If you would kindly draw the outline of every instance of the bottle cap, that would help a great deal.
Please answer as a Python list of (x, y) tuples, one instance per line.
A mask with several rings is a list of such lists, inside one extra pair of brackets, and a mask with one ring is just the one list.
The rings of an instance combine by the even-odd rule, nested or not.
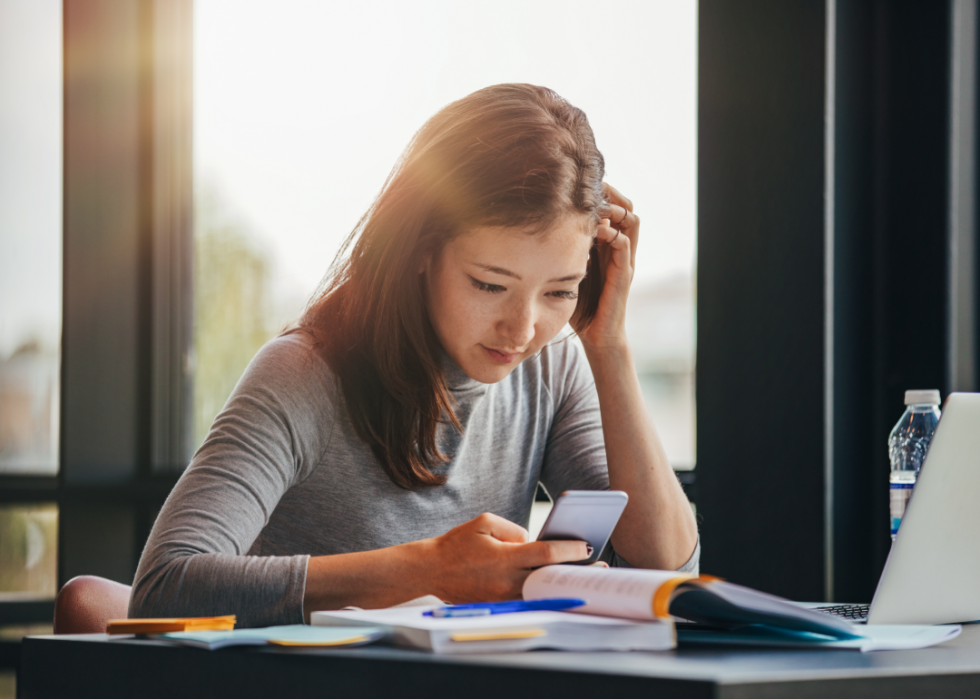
[(904, 401), (905, 405), (920, 405), (924, 404), (933, 405), (939, 405), (941, 402), (940, 391), (935, 389), (929, 390), (906, 390)]

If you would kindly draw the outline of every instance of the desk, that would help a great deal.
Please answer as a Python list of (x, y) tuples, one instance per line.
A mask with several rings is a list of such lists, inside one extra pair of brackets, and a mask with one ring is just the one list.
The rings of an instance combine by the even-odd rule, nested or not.
[(899, 699), (928, 696), (949, 699), (980, 696), (980, 625), (967, 626), (960, 637), (942, 645), (921, 650), (876, 652), (685, 648), (669, 652), (601, 653), (539, 652), (448, 657), (381, 646), (333, 650), (283, 650), (251, 647), (209, 651), (147, 640), (107, 639), (104, 635), (28, 637), (23, 643), (19, 687), (19, 699), (77, 696), (107, 697), (266, 697), (393, 698), (512, 699), (516, 697), (560, 697), (672, 699), (775, 697), (847, 699), (851, 697)]

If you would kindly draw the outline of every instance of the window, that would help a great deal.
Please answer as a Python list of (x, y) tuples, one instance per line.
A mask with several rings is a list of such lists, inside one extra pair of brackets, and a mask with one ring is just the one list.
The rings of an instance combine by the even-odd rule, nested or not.
[[(4, 154), (0, 161), (0, 488), (12, 475), (49, 476), (57, 474), (59, 451), (61, 298), (62, 122), (61, 3), (55, 0), (28, 3), (0, 0), (0, 153)], [(57, 506), (53, 504), (18, 503), (0, 505), (0, 601), (52, 598), (56, 590)]]
[(54, 474), (58, 470), (60, 377), (61, 297), (62, 126), (61, 3), (56, 0), (25, 3), (14, 0), (0, 0), (0, 143), (0, 274), (0, 474)]
[(151, 322), (168, 297), (150, 286), (163, 275), (149, 263), (174, 259), (160, 241), (170, 230), (165, 212), (179, 218), (176, 176), (166, 180), (163, 153), (189, 161), (189, 145), (179, 139), (181, 99), (171, 98), (176, 107), (165, 114), (167, 91), (179, 93), (182, 66), (169, 57), (190, 55), (189, 0), (104, 5), (95, 13), (88, 3), (0, 1), (0, 209), (0, 691), (4, 690), (18, 638), (38, 624), (51, 625), (55, 590), (73, 575), (94, 574), (129, 583), (153, 516), (173, 485), (173, 476), (154, 473), (155, 399), (165, 397), (169, 382), (160, 378), (154, 360), (174, 343)]
[[(434, 0), (414, 3), (348, 4), (290, 1), (273, 4), (256, 0), (198, 0), (195, 4), (195, 251), (194, 432), (198, 444), (255, 351), (300, 313), (343, 240), (382, 185), (384, 178), (416, 129), (444, 105), (490, 83), (521, 81), (547, 85), (587, 112), (607, 162), (608, 180), (633, 200), (644, 224), (630, 306), (629, 329), (645, 396), (668, 453), (676, 468), (694, 467), (694, 277), (696, 213), (696, 122), (697, 2), (612, 2), (601, 6), (602, 32), (597, 31), (597, 5), (585, 2), (538, 2), (519, 6)], [(630, 41), (616, 42), (611, 17), (630, 29)]]
[(0, 199), (0, 491), (4, 496), (0, 501), (0, 697), (15, 696), (15, 676), (7, 647), (26, 633), (50, 631), (50, 624), (32, 625), (43, 620), (57, 589), (57, 534), (59, 509), (47, 493), (33, 493), (23, 498), (4, 490), (13, 482), (29, 480), (53, 485), (59, 466), (61, 333), (62, 324), (62, 5), (61, 0), (0, 0)]

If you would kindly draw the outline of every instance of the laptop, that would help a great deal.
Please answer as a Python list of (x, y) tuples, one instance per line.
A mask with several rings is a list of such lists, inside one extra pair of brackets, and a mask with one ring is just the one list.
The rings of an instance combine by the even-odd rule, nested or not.
[(867, 624), (941, 624), (980, 620), (980, 464), (980, 393), (952, 393), (947, 398), (942, 415), (910, 501), (870, 605), (846, 605), (806, 604), (807, 607), (860, 621), (863, 608), (867, 607)]

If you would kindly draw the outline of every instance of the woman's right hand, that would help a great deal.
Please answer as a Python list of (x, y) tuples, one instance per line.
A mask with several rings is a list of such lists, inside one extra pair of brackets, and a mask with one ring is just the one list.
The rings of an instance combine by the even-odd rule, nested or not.
[(449, 603), (460, 603), (517, 599), (521, 597), (524, 580), (536, 568), (546, 565), (578, 561), (589, 558), (588, 545), (581, 541), (537, 541), (528, 543), (528, 532), (522, 527), (494, 514), (484, 513), (438, 537), (417, 542), (426, 549), (427, 557), (431, 564), (430, 593)]
[(545, 565), (584, 560), (589, 554), (586, 542), (577, 541), (527, 542), (528, 534), (525, 529), (496, 515), (485, 513), (440, 536), (375, 550), (310, 557), (308, 564), (303, 606), (306, 620), (312, 611), (336, 609), (351, 605), (372, 609), (387, 607), (429, 594), (451, 603), (495, 601), (521, 598), (524, 580), (533, 569)]

